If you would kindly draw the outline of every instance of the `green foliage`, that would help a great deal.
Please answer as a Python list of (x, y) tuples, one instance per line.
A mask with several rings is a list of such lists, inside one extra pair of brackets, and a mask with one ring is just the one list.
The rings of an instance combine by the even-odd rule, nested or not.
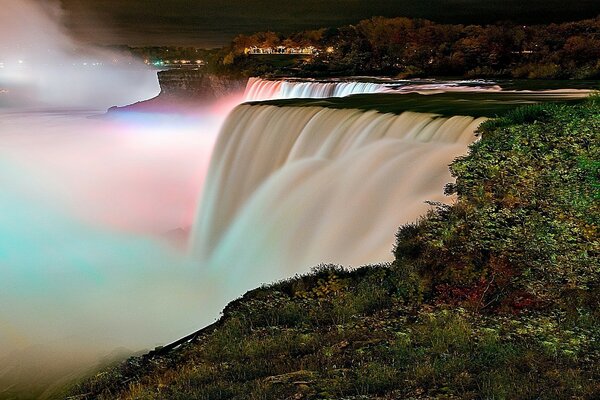
[(534, 105), (529, 105), (520, 107), (510, 111), (503, 116), (488, 121), (482, 126), (480, 131), (484, 132), (488, 135), (492, 134), (495, 132), (500, 132), (499, 128), (506, 127), (513, 125), (530, 124), (538, 121), (542, 122), (546, 121), (552, 116), (546, 104), (536, 104)]
[[(599, 354), (597, 329), (566, 329), (561, 314), (508, 316), (501, 318), (475, 314), (462, 309), (424, 307), (407, 318), (406, 312), (394, 313), (396, 304), (383, 313), (360, 315), (360, 319), (334, 325), (325, 323), (311, 329), (291, 329), (276, 325), (252, 329), (237, 337), (235, 342), (221, 341), (220, 336), (230, 337), (230, 327), (225, 326), (204, 338), (183, 348), (177, 353), (143, 363), (137, 362), (138, 377), (127, 376), (123, 368), (113, 370), (110, 376), (100, 375), (78, 387), (78, 393), (88, 393), (83, 398), (116, 399), (198, 398), (205, 399), (305, 398), (310, 399), (361, 398), (422, 398), (443, 399), (502, 398), (519, 399), (542, 398), (569, 398), (594, 399), (600, 394), (599, 375), (595, 367)], [(214, 339), (222, 347), (214, 348)], [(223, 355), (214, 357), (219, 350)]]
[(522, 108), (480, 126), (482, 140), (473, 145), (469, 155), (457, 159), (450, 168), (457, 181), (447, 188), (448, 192), (458, 194), (460, 201), (452, 207), (441, 206), (410, 229), (414, 233), (407, 238), (405, 227), (398, 235), (397, 258), (405, 263), (411, 260), (420, 263), (422, 273), (429, 276), (436, 286), (432, 290), (456, 299), (460, 299), (474, 307), (507, 307), (511, 309), (549, 304), (562, 298), (563, 289), (574, 288), (589, 290), (600, 283), (599, 181), (600, 139), (600, 108), (596, 100), (577, 106), (539, 105)]
[(526, 64), (515, 68), (512, 72), (513, 77), (517, 78), (536, 79), (556, 79), (561, 77), (561, 70), (560, 66), (554, 63), (540, 63), (536, 64)]

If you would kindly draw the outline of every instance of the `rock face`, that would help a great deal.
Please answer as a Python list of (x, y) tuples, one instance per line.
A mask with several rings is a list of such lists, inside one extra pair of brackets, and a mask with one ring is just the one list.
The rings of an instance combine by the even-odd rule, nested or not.
[(247, 78), (234, 78), (226, 76), (210, 74), (202, 70), (173, 69), (158, 72), (158, 78), (161, 90), (158, 96), (123, 107), (112, 107), (107, 111), (110, 113), (126, 111), (141, 112), (170, 112), (175, 111), (179, 112), (192, 111), (199, 106), (210, 104), (220, 99), (237, 93), (242, 94), (246, 88)]
[(188, 100), (193, 99), (205, 102), (210, 102), (231, 94), (242, 91), (246, 88), (247, 79), (238, 79), (215, 75), (206, 73), (201, 70), (184, 70), (179, 69), (173, 70), (159, 71), (158, 76), (161, 89), (160, 96)]

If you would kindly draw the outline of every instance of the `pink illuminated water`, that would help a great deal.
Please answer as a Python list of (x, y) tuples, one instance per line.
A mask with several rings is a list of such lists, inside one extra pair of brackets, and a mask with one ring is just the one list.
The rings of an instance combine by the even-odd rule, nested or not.
[(176, 228), (189, 226), (199, 195), (220, 119), (218, 115), (206, 115), (196, 118), (190, 117), (129, 115), (119, 119), (90, 119), (86, 113), (75, 114), (39, 112), (3, 114), (0, 154), (24, 174), (35, 177), (36, 181), (31, 190), (51, 204), (65, 208), (87, 221), (129, 231), (159, 234)]
[[(112, 118), (89, 118), (99, 113), (64, 111), (0, 111), (0, 285), (0, 392), (39, 368), (58, 375), (50, 381), (93, 364), (102, 356), (121, 346), (134, 350), (151, 347), (177, 338), (212, 320), (226, 301), (204, 289), (196, 266), (188, 266), (183, 247), (200, 197), (212, 149), (222, 120), (227, 115), (227, 105), (192, 115), (165, 115), (127, 114)], [(199, 313), (199, 304), (214, 312)]]
[(238, 100), (235, 96), (212, 105), (178, 114), (153, 114), (127, 113), (104, 116), (106, 107), (126, 104), (156, 96), (159, 90), (156, 72), (123, 55), (79, 43), (63, 30), (57, 1), (3, 0), (0, 12), (0, 220), (0, 398), (33, 388), (44, 388), (69, 376), (77, 377), (114, 349), (123, 346), (132, 351), (152, 347), (179, 337), (214, 319), (226, 301), (212, 292), (199, 275), (197, 266), (190, 266), (183, 251), (187, 228), (191, 225), (203, 185), (212, 149), (222, 121)]

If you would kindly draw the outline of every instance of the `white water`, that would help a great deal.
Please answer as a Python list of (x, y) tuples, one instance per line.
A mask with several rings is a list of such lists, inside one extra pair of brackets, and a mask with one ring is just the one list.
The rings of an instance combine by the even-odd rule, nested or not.
[(347, 80), (313, 81), (304, 81), (293, 79), (283, 79), (273, 80), (258, 78), (249, 78), (244, 97), (247, 102), (300, 98), (316, 98), (343, 97), (360, 94), (374, 94), (378, 93), (395, 94), (405, 94), (416, 93), (424, 95), (431, 95), (452, 92), (458, 93), (491, 92), (519, 93), (524, 95), (533, 94), (540, 96), (551, 96), (555, 98), (560, 97), (567, 99), (587, 97), (592, 91), (588, 89), (556, 89), (532, 91), (528, 90), (506, 90), (493, 81), (483, 80), (446, 81), (428, 80), (402, 80), (380, 79), (375, 82), (362, 82)]
[(469, 81), (413, 81), (409, 80), (401, 81), (391, 80), (387, 81), (381, 80), (377, 82), (363, 82), (343, 80), (317, 81), (284, 80), (286, 79), (272, 80), (257, 78), (250, 78), (246, 89), (245, 96), (246, 101), (261, 101), (279, 99), (344, 97), (359, 94), (392, 93), (401, 94), (416, 93), (429, 95), (447, 92), (495, 92), (502, 91), (501, 87), (490, 81), (473, 80)]
[(269, 80), (258, 78), (250, 78), (247, 87), (245, 95), (246, 101), (260, 101), (277, 99), (300, 98), (314, 98), (343, 97), (355, 94), (374, 93), (385, 91), (388, 86), (383, 84), (376, 83), (349, 81), (313, 82), (286, 80)]
[(325, 262), (356, 266), (390, 260), (395, 233), (401, 224), (415, 220), (427, 210), (426, 200), (447, 201), (443, 194), (444, 184), (451, 181), (447, 166), (457, 156), (465, 153), (468, 145), (475, 140), (474, 132), (483, 119), (461, 116), (443, 118), (433, 115), (408, 112), (398, 115), (314, 107), (285, 107), (241, 105), (232, 112), (222, 128), (211, 162), (201, 209), (193, 237), (193, 253), (214, 271), (227, 271), (227, 279), (243, 279), (250, 285), (305, 272), (312, 266)]
[(191, 225), (222, 115), (205, 112), (196, 116), (159, 116), (129, 115), (114, 119), (89, 119), (86, 113), (0, 112), (0, 399), (11, 391), (47, 385), (71, 374), (76, 376), (118, 347), (137, 351), (169, 342), (213, 321), (228, 300), (208, 290), (211, 286), (187, 262), (184, 252), (180, 250), (182, 234), (171, 235), (169, 231)]
[(185, 115), (130, 114), (99, 118), (109, 106), (126, 104), (156, 96), (159, 87), (155, 72), (137, 61), (105, 49), (80, 44), (61, 27), (59, 1), (0, 0), (0, 30), (0, 398), (16, 398), (13, 392), (33, 392), (17, 398), (35, 398), (41, 389), (64, 379), (77, 377), (121, 345), (135, 351), (166, 343), (212, 321), (228, 300), (220, 296), (187, 265), (185, 254), (173, 244), (183, 235), (172, 235), (167, 231), (190, 227), (218, 129), (230, 107), (229, 99)]

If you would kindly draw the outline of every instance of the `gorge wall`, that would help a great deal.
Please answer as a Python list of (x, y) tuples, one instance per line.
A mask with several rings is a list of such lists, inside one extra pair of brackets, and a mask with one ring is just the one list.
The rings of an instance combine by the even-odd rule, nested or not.
[(171, 69), (157, 72), (161, 92), (154, 98), (142, 101), (123, 107), (112, 107), (109, 112), (129, 111), (140, 112), (178, 112), (193, 111), (199, 106), (209, 106), (221, 100), (243, 94), (248, 80), (244, 78), (238, 78), (208, 73), (200, 69)]
[(169, 97), (197, 99), (208, 102), (214, 101), (229, 95), (244, 91), (248, 79), (233, 78), (225, 76), (210, 74), (198, 69), (191, 70), (181, 69), (172, 69), (158, 72), (158, 78), (161, 89), (160, 96)]

